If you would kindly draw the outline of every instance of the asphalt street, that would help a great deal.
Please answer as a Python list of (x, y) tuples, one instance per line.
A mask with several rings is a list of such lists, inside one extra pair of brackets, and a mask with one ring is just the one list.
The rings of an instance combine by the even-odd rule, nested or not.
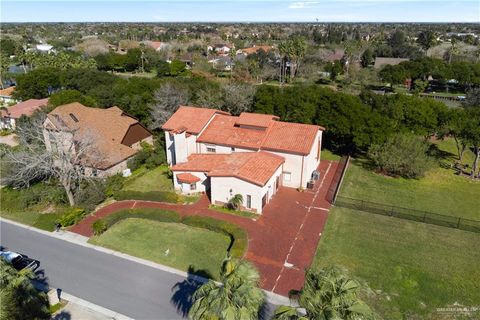
[(198, 284), (183, 277), (93, 249), (58, 239), (2, 221), (0, 221), (0, 233), (1, 245), (11, 250), (25, 254), (32, 258), (40, 260), (40, 278), (43, 273), (49, 285), (55, 288), (59, 288), (68, 293), (106, 308), (136, 319), (181, 319), (189, 306), (189, 298)]

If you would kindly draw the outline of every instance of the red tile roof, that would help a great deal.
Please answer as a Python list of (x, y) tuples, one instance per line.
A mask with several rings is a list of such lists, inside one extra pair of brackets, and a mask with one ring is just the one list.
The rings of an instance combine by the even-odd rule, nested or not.
[(204, 172), (211, 177), (234, 177), (263, 187), (273, 175), (278, 168), (286, 161), (283, 157), (267, 152), (259, 152), (249, 152), (226, 154), (193, 154), (189, 157), (187, 162), (174, 165), (171, 171), (189, 171)]
[[(18, 119), (19, 118), (23, 115), (27, 116), (31, 116), (35, 111), (48, 104), (48, 98), (44, 99), (30, 99), (17, 104), (8, 108), (7, 109), (7, 115), (12, 118)], [(4, 112), (2, 112), (2, 116), (5, 116)]]
[(275, 121), (271, 126), (265, 140), (262, 145), (262, 150), (281, 151), (298, 154), (309, 154), (315, 140), (318, 131), (323, 129), (322, 127), (313, 125)]
[(9, 97), (12, 95), (15, 90), (15, 88), (17, 87), (14, 86), (10, 87), (3, 89), (0, 90), (0, 96)]
[[(314, 142), (318, 131), (325, 129), (320, 126), (276, 121), (277, 117), (270, 115), (256, 115), (248, 113), (246, 114), (242, 113), (239, 117), (219, 115), (216, 115), (197, 140), (199, 142), (242, 148), (257, 150), (267, 150), (284, 152), (305, 155), (309, 154)], [(260, 128), (258, 129), (240, 127), (239, 123), (243, 125), (247, 123), (252, 127), (254, 123)]]
[(162, 129), (170, 131), (179, 132), (187, 131), (187, 133), (196, 134), (200, 133), (205, 126), (212, 117), (216, 114), (221, 114), (228, 115), (229, 113), (214, 109), (196, 107), (184, 106), (180, 106), (178, 110), (174, 113), (162, 127)]
[(216, 115), (207, 127), (197, 139), (198, 142), (202, 142), (235, 147), (258, 150), (260, 148), (265, 136), (265, 130), (259, 130), (242, 128), (235, 126), (238, 119), (237, 117), (222, 115)]
[(179, 182), (188, 183), (195, 183), (201, 180), (200, 178), (190, 173), (180, 173), (176, 175), (176, 177)]
[(269, 51), (274, 48), (272, 46), (264, 45), (258, 45), (260, 46), (255, 46), (247, 48), (241, 49), (242, 52), (248, 55), (251, 54), (256, 53), (261, 50), (262, 50), (265, 52), (269, 52)]
[(237, 125), (250, 126), (260, 127), (267, 128), (270, 124), (272, 120), (279, 120), (279, 117), (273, 115), (265, 114), (248, 113), (244, 112), (245, 113), (241, 113), (236, 122)]

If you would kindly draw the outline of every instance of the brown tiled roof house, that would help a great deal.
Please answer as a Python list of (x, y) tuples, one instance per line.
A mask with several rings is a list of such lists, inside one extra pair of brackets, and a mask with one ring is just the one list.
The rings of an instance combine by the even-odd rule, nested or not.
[(137, 153), (141, 147), (140, 143), (144, 142), (152, 144), (152, 133), (146, 128), (135, 118), (125, 113), (119, 108), (115, 106), (107, 109), (103, 109), (87, 107), (77, 102), (57, 107), (48, 114), (44, 124), (44, 134), (46, 141), (47, 149), (51, 144), (51, 140), (48, 133), (71, 133), (75, 141), (80, 141), (91, 140), (94, 149), (100, 155), (101, 160), (94, 163), (86, 164), (95, 169), (97, 175), (109, 175), (121, 172), (122, 170), (126, 169), (126, 161)]

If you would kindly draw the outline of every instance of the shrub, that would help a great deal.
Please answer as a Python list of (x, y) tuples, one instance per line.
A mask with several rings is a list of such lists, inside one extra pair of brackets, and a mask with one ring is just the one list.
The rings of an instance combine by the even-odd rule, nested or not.
[(105, 221), (101, 219), (96, 221), (92, 224), (92, 228), (95, 235), (100, 235), (106, 231), (107, 229), (107, 225)]
[(131, 159), (127, 163), (128, 167), (133, 171), (134, 171), (143, 165), (145, 165), (147, 169), (152, 169), (166, 163), (166, 157), (164, 143), (164, 137), (161, 135), (155, 137), (154, 144), (153, 146), (145, 142), (141, 143), (142, 150), (138, 151), (136, 155)]
[(106, 178), (105, 183), (105, 195), (106, 197), (110, 197), (114, 196), (114, 194), (122, 189), (124, 185), (125, 179), (121, 174), (115, 174), (117, 175), (110, 176)]
[(64, 213), (58, 221), (63, 227), (67, 227), (75, 224), (82, 220), (85, 215), (85, 210), (81, 208), (70, 208), (69, 210)]
[(377, 168), (384, 173), (393, 176), (401, 176), (407, 178), (418, 178), (424, 176), (425, 172), (430, 168), (432, 162), (427, 153), (429, 149), (428, 144), (416, 136), (408, 134), (397, 134), (387, 139), (385, 143), (378, 145), (372, 145), (368, 153), (369, 157)]
[(184, 218), (180, 221), (184, 224), (196, 227), (207, 229), (215, 232), (219, 232), (224, 234), (231, 238), (231, 243), (229, 248), (229, 252), (231, 256), (238, 259), (242, 258), (247, 247), (248, 241), (247, 233), (242, 229), (233, 224), (223, 221), (214, 219), (214, 218), (195, 216), (188, 216)]
[(92, 211), (95, 207), (106, 199), (105, 192), (105, 185), (102, 181), (98, 180), (91, 181), (86, 181), (82, 183), (75, 193), (75, 199), (76, 205), (88, 211)]
[(150, 201), (165, 202), (174, 203), (178, 202), (180, 198), (177, 194), (173, 192), (153, 191), (147, 192), (143, 192), (127, 190), (122, 190), (115, 192), (114, 197), (117, 200), (143, 200)]

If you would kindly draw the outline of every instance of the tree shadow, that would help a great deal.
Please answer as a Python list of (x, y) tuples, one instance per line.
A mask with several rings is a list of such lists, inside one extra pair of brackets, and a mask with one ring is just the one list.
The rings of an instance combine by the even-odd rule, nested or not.
[(205, 278), (211, 279), (212, 275), (208, 271), (204, 270), (197, 270), (194, 266), (190, 265), (188, 269), (188, 277), (184, 281), (176, 283), (172, 288), (173, 295), (170, 301), (176, 308), (178, 313), (185, 317), (187, 316), (190, 309), (193, 303), (193, 294), (201, 285), (205, 283)]
[(269, 320), (273, 318), (275, 311), (276, 310), (278, 306), (265, 302), (260, 309), (258, 316), (258, 319), (263, 320)]
[(45, 274), (45, 270), (43, 269), (37, 269), (34, 274), (35, 276), (35, 278), (33, 282), (35, 287), (39, 290), (46, 292), (48, 292), (50, 288), (49, 285), (48, 278)]
[(52, 317), (51, 320), (68, 320), (72, 319), (71, 315), (70, 313), (65, 311), (61, 311), (61, 312)]

